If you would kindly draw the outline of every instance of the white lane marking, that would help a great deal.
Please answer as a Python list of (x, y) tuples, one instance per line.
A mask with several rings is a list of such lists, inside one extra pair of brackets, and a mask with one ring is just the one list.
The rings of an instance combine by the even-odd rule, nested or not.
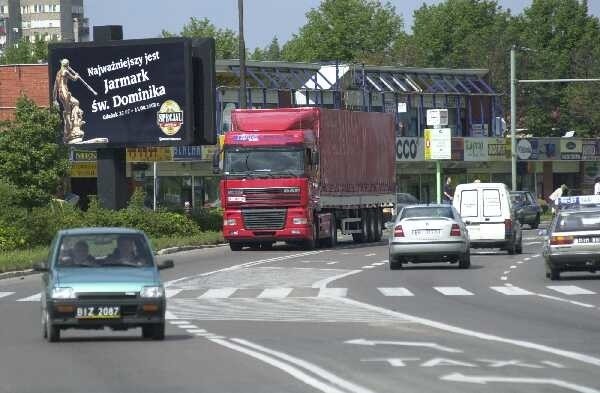
[(591, 304), (588, 304), (576, 301), (568, 301), (572, 304), (580, 306), (587, 308), (595, 308), (595, 306)]
[(346, 297), (347, 293), (347, 288), (320, 288), (318, 295), (318, 297), (327, 297), (329, 298), (334, 297), (336, 298), (341, 297)]
[(398, 312), (369, 304), (346, 298), (340, 298), (339, 301), (348, 304), (365, 309), (382, 313), (386, 315), (398, 318), (448, 332), (481, 339), (488, 341), (499, 342), (525, 348), (560, 356), (595, 366), (600, 367), (600, 358), (572, 351), (560, 349), (523, 340), (511, 339), (463, 328), (432, 320)]
[(273, 350), (246, 340), (235, 338), (231, 340), (239, 344), (244, 345), (253, 349), (267, 354), (273, 356), (307, 370), (333, 384), (347, 391), (355, 393), (374, 393), (368, 389), (341, 378), (334, 374), (314, 364), (304, 360), (279, 351)]
[(513, 285), (514, 284), (508, 283), (506, 283), (505, 286), (512, 287)]
[(447, 296), (469, 296), (474, 295), (473, 293), (464, 289), (460, 287), (434, 287), (435, 290)]
[(0, 292), (0, 298), (6, 297), (11, 295), (15, 293), (16, 292)]
[(328, 262), (327, 265), (333, 265), (339, 263), (336, 261), (331, 261), (333, 262)]
[(539, 241), (533, 241), (535, 242), (531, 242), (523, 243), (523, 245), (528, 246), (537, 244), (541, 244), (543, 242)]
[(545, 286), (549, 289), (562, 293), (566, 295), (591, 295), (596, 294), (595, 292), (582, 288), (572, 285), (566, 285), (562, 286), (561, 285), (557, 286)]
[(304, 383), (324, 393), (343, 393), (342, 391), (330, 385), (323, 382), (304, 372), (298, 368), (270, 356), (230, 342), (224, 339), (210, 338), (211, 341), (215, 343), (228, 348), (245, 354), (259, 360), (283, 371)]
[(258, 296), (258, 298), (264, 298), (279, 299), (287, 297), (293, 290), (293, 288), (288, 288), (280, 287), (278, 288), (267, 288), (262, 291)]
[(181, 292), (183, 290), (181, 289), (174, 289), (166, 288), (165, 290), (165, 294), (166, 298), (170, 298), (175, 296)]
[(531, 260), (531, 257), (528, 257), (524, 258), (524, 261), (528, 261)]
[(372, 264), (372, 265), (377, 266), (385, 265), (387, 262), (387, 261), (385, 262), (377, 262)]
[(378, 263), (382, 263), (385, 264), (389, 262), (389, 260), (387, 259), (383, 259), (385, 260), (382, 260)]
[(205, 293), (198, 297), (198, 299), (218, 299), (227, 298), (234, 294), (237, 290), (239, 288), (212, 288), (208, 290)]
[(502, 382), (514, 384), (514, 383), (552, 385), (564, 388), (573, 391), (581, 393), (600, 393), (598, 390), (584, 386), (557, 379), (543, 378), (504, 377), (496, 376), (469, 376), (458, 373), (453, 373), (440, 377), (441, 380), (459, 382), (463, 382), (481, 384), (486, 384), (489, 382)]
[(363, 270), (354, 270), (334, 276), (321, 280), (318, 281), (312, 284), (311, 288), (323, 288), (327, 287), (328, 284), (336, 280), (352, 275), (363, 272), (361, 271)]
[(517, 264), (522, 264), (525, 262), (521, 261), (518, 261)]
[(165, 313), (165, 319), (170, 321), (170, 323), (174, 323), (176, 322), (172, 320), (177, 320), (177, 317), (172, 313), (168, 310)]
[(375, 266), (369, 265), (365, 265), (367, 266), (362, 266), (362, 269), (371, 269), (375, 268)]
[(252, 266), (285, 260), (292, 259), (318, 254), (327, 251), (325, 250), (318, 251), (313, 251), (296, 254), (288, 255), (266, 259), (255, 261), (248, 262), (220, 269), (199, 274), (198, 275), (186, 276), (173, 280), (164, 283), (164, 287), (168, 287), (181, 281), (187, 280), (191, 278), (198, 277), (203, 277), (226, 271), (230, 271)]
[(197, 329), (198, 327), (194, 325), (190, 324), (188, 325), (178, 325), (176, 326), (182, 329)]
[(204, 329), (188, 329), (187, 332), (194, 334), (198, 334), (203, 333), (204, 335), (207, 331)]
[(510, 273), (510, 269), (509, 271), (504, 271), (503, 274), (505, 274), (505, 275)]
[(376, 288), (385, 296), (414, 296), (414, 295), (411, 291), (406, 288), (402, 287), (393, 287), (389, 288)]
[(370, 254), (366, 254), (365, 257), (368, 257), (375, 256), (378, 254), (374, 253), (368, 253)]
[(516, 294), (517, 296), (524, 295), (531, 295), (535, 294), (531, 292), (518, 287), (512, 286), (498, 286), (494, 287), (489, 288), (505, 295), (515, 296)]
[(189, 321), (181, 320), (174, 320), (169, 322), (173, 325), (187, 325), (191, 323)]
[(419, 347), (424, 347), (434, 349), (445, 352), (456, 353), (461, 353), (464, 351), (462, 350), (448, 347), (440, 345), (436, 343), (430, 342), (421, 342), (399, 341), (383, 341), (360, 339), (355, 339), (343, 342), (346, 344), (351, 344), (365, 346), (387, 345), (396, 346)]
[(502, 276), (501, 279), (502, 281), (506, 281), (507, 279), (507, 277), (506, 276)]
[(512, 265), (511, 264), (510, 269), (515, 269), (518, 267), (516, 265)]
[(532, 256), (532, 258), (536, 258), (540, 257), (540, 254), (536, 254)]
[(565, 368), (565, 366), (559, 363), (551, 361), (546, 360), (539, 362), (555, 368)]
[(17, 300), (17, 301), (22, 302), (37, 302), (41, 300), (41, 292), (36, 294), (23, 298)]

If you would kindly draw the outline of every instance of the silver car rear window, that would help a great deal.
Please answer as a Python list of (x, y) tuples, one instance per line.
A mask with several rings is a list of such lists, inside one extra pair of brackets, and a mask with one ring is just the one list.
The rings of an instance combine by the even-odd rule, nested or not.
[(433, 217), (454, 218), (453, 212), (451, 207), (412, 207), (410, 208), (406, 208), (402, 210), (402, 214), (401, 218)]
[(600, 230), (600, 211), (598, 212), (569, 212), (561, 213), (556, 222), (555, 232), (568, 232), (591, 231), (596, 231)]

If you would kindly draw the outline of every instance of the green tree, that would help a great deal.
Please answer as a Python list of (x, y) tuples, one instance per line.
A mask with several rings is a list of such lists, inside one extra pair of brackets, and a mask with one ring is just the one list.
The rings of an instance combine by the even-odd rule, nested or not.
[(389, 3), (382, 4), (376, 0), (323, 0), (318, 8), (311, 9), (306, 15), (307, 23), (283, 46), (282, 57), (290, 61), (334, 61), (367, 62), (373, 64), (380, 64), (389, 62), (389, 57), (394, 41), (402, 34), (403, 28), (402, 18), (397, 14), (394, 7)]
[[(589, 15), (587, 2), (576, 0), (534, 0), (518, 19), (521, 43), (528, 50), (520, 52), (519, 79), (587, 78), (600, 76), (600, 24), (598, 18)], [(568, 130), (576, 130), (578, 136), (595, 136), (600, 128), (600, 122), (596, 110), (599, 100), (597, 92), (598, 85), (552, 83), (531, 85), (520, 90), (520, 125), (527, 128), (536, 135), (545, 136), (549, 135), (558, 136)]]
[(48, 57), (48, 42), (38, 37), (33, 43), (27, 39), (24, 39), (12, 46), (7, 48), (1, 56), (0, 54), (0, 64), (29, 64), (46, 62)]
[(263, 61), (276, 61), (281, 60), (281, 48), (277, 37), (274, 37), (269, 45), (262, 49), (257, 47), (250, 56), (250, 60)]
[[(216, 59), (224, 59), (239, 58), (239, 49), (238, 36), (233, 30), (225, 28), (225, 29), (218, 28), (207, 18), (199, 18), (191, 17), (189, 21), (183, 27), (183, 28), (179, 36), (193, 38), (200, 38), (211, 37), (215, 39), (216, 55)], [(165, 37), (172, 37), (176, 35), (163, 29), (162, 36)]]
[(0, 126), (0, 179), (14, 187), (21, 206), (29, 208), (46, 204), (57, 190), (60, 183), (67, 173), (68, 161), (66, 148), (59, 143), (61, 135), (59, 114), (55, 111), (37, 107), (34, 102), (22, 96), (18, 101), (16, 107), (16, 120)]

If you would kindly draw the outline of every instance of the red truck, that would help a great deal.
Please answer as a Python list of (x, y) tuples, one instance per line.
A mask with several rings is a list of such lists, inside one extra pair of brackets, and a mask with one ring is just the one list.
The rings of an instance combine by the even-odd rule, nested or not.
[(221, 203), (224, 209), (223, 233), (232, 250), (237, 251), (246, 246), (269, 248), (276, 240), (299, 244), (308, 249), (324, 246), (332, 247), (336, 246), (338, 229), (344, 234), (351, 234), (355, 242), (372, 242), (381, 240), (383, 224), (383, 209), (394, 204), (395, 186), (395, 131), (393, 114), (385, 113), (345, 111), (310, 107), (301, 108), (236, 110), (232, 114), (232, 129), (225, 135), (223, 149), (223, 177), (220, 184)]

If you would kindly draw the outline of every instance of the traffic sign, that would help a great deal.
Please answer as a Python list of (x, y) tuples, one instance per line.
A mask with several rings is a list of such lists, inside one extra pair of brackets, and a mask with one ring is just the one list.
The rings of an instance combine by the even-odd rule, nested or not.
[(447, 128), (438, 128), (434, 129), (424, 129), (425, 145), (424, 155), (425, 160), (444, 160), (451, 159), (451, 129)]
[(436, 127), (441, 126), (448, 126), (448, 109), (427, 109), (427, 125)]

